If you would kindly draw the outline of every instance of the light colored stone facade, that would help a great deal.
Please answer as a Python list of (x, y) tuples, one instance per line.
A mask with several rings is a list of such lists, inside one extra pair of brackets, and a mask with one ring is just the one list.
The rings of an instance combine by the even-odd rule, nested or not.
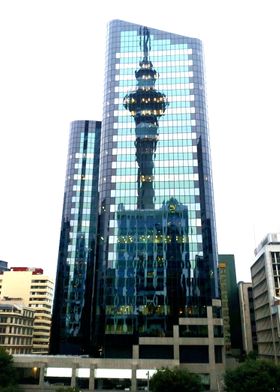
[(0, 300), (0, 347), (4, 348), (9, 354), (28, 354), (32, 352), (33, 336), (34, 311), (31, 309), (25, 306), (19, 301), (7, 298), (3, 300)]
[(32, 352), (35, 354), (47, 354), (49, 351), (49, 345), (51, 322), (51, 315), (53, 295), (53, 280), (46, 275), (44, 275), (42, 269), (30, 268), (15, 268), (10, 271), (4, 271), (2, 275), (0, 275), (0, 297), (14, 297), (21, 298), (24, 305), (29, 307), (35, 311), (34, 326), (33, 345)]
[(264, 239), (255, 252), (255, 261), (251, 268), (252, 284), (256, 325), (258, 352), (259, 357), (263, 359), (270, 359), (279, 362), (280, 358), (280, 233), (270, 234)]

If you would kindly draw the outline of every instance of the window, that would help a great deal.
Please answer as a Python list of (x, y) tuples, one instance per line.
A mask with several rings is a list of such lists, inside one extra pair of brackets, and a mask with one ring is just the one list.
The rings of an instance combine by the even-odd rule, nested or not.
[(208, 346), (200, 345), (196, 345), (192, 346), (181, 346), (179, 347), (180, 359), (180, 363), (208, 363), (209, 361), (209, 353)]

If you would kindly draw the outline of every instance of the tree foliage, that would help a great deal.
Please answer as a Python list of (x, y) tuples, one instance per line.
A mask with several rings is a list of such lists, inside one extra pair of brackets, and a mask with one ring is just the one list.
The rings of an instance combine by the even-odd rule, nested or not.
[(5, 349), (0, 347), (0, 390), (4, 392), (4, 387), (7, 387), (7, 390), (11, 390), (16, 387), (15, 386), (17, 382), (17, 373), (16, 369), (13, 365), (13, 357), (7, 353)]
[(271, 361), (257, 360), (251, 360), (246, 361), (239, 366), (233, 370), (227, 370), (224, 378), (226, 390), (228, 392), (274, 392), (280, 392), (280, 366), (276, 365)]
[(153, 375), (150, 380), (150, 390), (153, 392), (198, 392), (202, 391), (202, 383), (199, 376), (196, 374), (191, 373), (186, 369), (176, 368), (172, 369), (166, 368), (162, 368)]
[(6, 387), (1, 387), (1, 392), (22, 392), (22, 390), (16, 385), (10, 385)]
[(247, 355), (244, 351), (241, 355), (239, 359), (239, 362), (244, 362), (250, 360), (256, 360), (258, 356), (257, 355), (256, 351), (250, 351)]

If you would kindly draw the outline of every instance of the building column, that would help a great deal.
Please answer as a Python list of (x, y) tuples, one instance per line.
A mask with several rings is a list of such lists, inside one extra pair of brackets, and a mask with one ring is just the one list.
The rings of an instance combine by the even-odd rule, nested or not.
[(220, 384), (220, 375), (218, 371), (218, 367), (216, 363), (215, 356), (215, 342), (214, 331), (213, 310), (213, 304), (212, 302), (212, 306), (207, 306), (207, 310), (208, 330), (208, 335), (209, 359), (209, 363), (210, 385), (210, 389), (213, 390), (220, 390), (221, 385)]
[(40, 368), (39, 381), (39, 386), (42, 387), (44, 386), (44, 378), (46, 365), (44, 364), (45, 365), (40, 365), (39, 370)]
[(133, 360), (139, 360), (139, 345), (133, 345), (132, 348), (133, 352), (132, 350), (133, 354)]
[(174, 325), (173, 328), (173, 356), (174, 360), (179, 361), (180, 361), (179, 343), (179, 325)]
[(97, 364), (92, 364), (90, 365), (90, 369), (89, 386), (89, 391), (94, 391), (95, 389), (95, 370), (97, 366), (95, 365)]
[(75, 362), (72, 366), (72, 370), (71, 383), (71, 387), (76, 387), (76, 370), (78, 366)]
[(131, 387), (131, 392), (137, 392), (137, 379), (136, 375), (137, 365), (133, 364), (132, 365), (132, 370)]

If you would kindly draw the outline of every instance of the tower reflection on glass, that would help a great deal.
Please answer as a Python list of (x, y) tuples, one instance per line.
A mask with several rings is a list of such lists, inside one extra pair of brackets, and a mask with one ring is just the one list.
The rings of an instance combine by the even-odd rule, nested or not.
[(165, 95), (155, 89), (155, 83), (159, 76), (152, 63), (149, 59), (149, 50), (151, 49), (150, 34), (147, 27), (140, 28), (140, 46), (143, 50), (143, 58), (139, 64), (140, 68), (134, 73), (137, 80), (137, 89), (124, 97), (124, 107), (129, 110), (135, 121), (135, 130), (136, 138), (135, 142), (136, 152), (136, 158), (138, 165), (138, 200), (137, 205), (138, 209), (154, 209), (153, 168), (154, 170), (153, 155), (156, 151), (158, 136), (158, 118), (164, 115), (168, 103)]
[[(213, 299), (218, 298), (217, 251), (214, 206), (203, 65), (203, 46), (200, 40), (114, 19), (109, 25), (105, 67), (104, 92), (104, 108), (102, 122), (90, 121), (74, 122), (70, 138), (55, 298), (52, 327), (52, 353), (67, 354), (88, 354), (103, 358), (164, 359), (178, 359), (172, 338), (189, 336), (190, 331), (182, 323), (183, 318), (207, 318), (207, 307), (212, 306), (214, 314)], [(183, 347), (179, 361), (184, 363), (194, 348)], [(154, 337), (162, 339), (163, 344), (154, 345)], [(203, 361), (209, 361), (204, 355), (202, 350)]]
[(137, 209), (127, 209), (123, 203), (119, 204), (117, 213), (118, 229), (117, 257), (115, 275), (117, 289), (114, 300), (117, 309), (121, 309), (123, 316), (114, 317), (114, 331), (129, 334), (135, 334), (141, 336), (171, 336), (174, 322), (181, 315), (186, 303), (186, 288), (184, 283), (187, 273), (183, 275), (182, 266), (188, 264), (186, 260), (182, 260), (182, 248), (186, 249), (184, 253), (188, 260), (188, 243), (182, 244), (179, 238), (187, 237), (188, 231), (188, 209), (173, 197), (165, 201), (160, 208), (155, 208), (155, 171), (154, 162), (158, 139), (158, 119), (163, 116), (168, 105), (166, 95), (156, 90), (155, 84), (159, 76), (149, 58), (149, 53), (151, 46), (149, 29), (144, 27), (139, 30), (140, 40), (140, 47), (143, 51), (143, 58), (139, 63), (140, 68), (134, 72), (137, 82), (137, 89), (127, 94), (124, 98), (124, 107), (129, 110), (135, 121), (135, 142), (137, 169)]

